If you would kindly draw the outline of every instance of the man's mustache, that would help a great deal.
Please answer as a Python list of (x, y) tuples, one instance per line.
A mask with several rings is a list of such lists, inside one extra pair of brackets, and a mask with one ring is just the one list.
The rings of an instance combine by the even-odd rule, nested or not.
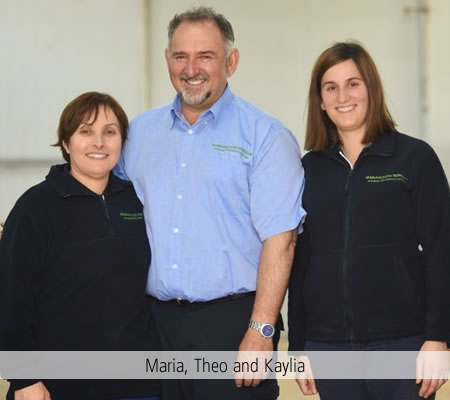
[(180, 79), (183, 80), (187, 81), (190, 80), (206, 80), (210, 77), (206, 74), (198, 74), (192, 77), (189, 77), (186, 73), (182, 73), (180, 76)]

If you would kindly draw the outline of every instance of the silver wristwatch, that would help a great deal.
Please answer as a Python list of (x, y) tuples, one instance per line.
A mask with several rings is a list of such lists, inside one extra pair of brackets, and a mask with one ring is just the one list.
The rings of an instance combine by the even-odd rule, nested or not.
[(263, 337), (268, 339), (269, 338), (273, 337), (275, 332), (275, 328), (272, 324), (268, 323), (259, 322), (252, 320), (250, 320), (249, 325), (249, 327), (258, 331)]

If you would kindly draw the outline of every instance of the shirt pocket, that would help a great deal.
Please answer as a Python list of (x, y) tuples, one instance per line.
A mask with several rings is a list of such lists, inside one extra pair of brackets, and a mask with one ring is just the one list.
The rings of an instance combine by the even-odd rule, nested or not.
[(193, 170), (193, 180), (195, 180), (199, 189), (198, 197), (202, 207), (217, 215), (250, 215), (250, 189), (248, 176), (249, 172), (249, 165), (247, 160), (242, 161), (242, 157), (239, 153), (229, 152), (219, 152), (206, 159), (201, 167), (198, 167)]

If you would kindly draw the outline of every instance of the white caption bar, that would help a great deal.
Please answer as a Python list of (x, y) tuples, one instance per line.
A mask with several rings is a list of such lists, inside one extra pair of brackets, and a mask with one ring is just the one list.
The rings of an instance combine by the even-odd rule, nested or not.
[(230, 379), (249, 374), (259, 378), (269, 378), (288, 379), (313, 377), (321, 379), (382, 379), (449, 378), (450, 352), (397, 352), (393, 351), (351, 352), (306, 352), (296, 357), (285, 352), (179, 352), (75, 351), (0, 352), (0, 377), (4, 379), (185, 379)]

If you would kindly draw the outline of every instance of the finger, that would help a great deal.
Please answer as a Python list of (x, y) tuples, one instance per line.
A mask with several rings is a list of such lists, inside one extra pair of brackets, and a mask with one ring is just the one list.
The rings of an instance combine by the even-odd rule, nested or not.
[(243, 380), (240, 376), (239, 378), (235, 378), (235, 383), (236, 387), (242, 387), (243, 381)]
[(429, 385), (427, 390), (424, 395), (425, 398), (429, 397), (431, 395), (436, 392), (438, 388), (439, 380), (432, 379), (431, 381), (430, 379), (430, 385)]
[(419, 396), (424, 397), (424, 396), (427, 391), (430, 384), (430, 380), (428, 379), (422, 379), (422, 383), (419, 392)]
[(436, 385), (436, 382), (432, 379), (424, 379), (422, 384), (422, 388), (421, 389), (423, 397), (427, 397), (433, 393), (434, 393)]
[(419, 355), (416, 362), (416, 384), (418, 384), (422, 383), (423, 379), (423, 371), (424, 367), (423, 366), (423, 361), (420, 354)]
[(309, 383), (307, 379), (296, 379), (297, 383), (300, 388), (301, 392), (305, 395), (311, 394)]
[(312, 394), (317, 394), (317, 390), (315, 382), (316, 381), (312, 378), (313, 379), (309, 379), (310, 383), (311, 391), (312, 389)]
[(253, 379), (252, 386), (254, 387), (258, 386), (261, 382), (261, 379)]
[(245, 376), (244, 379), (244, 386), (248, 387), (252, 386), (252, 385), (254, 378), (253, 374), (247, 374), (246, 378)]
[(299, 379), (301, 380), (297, 380), (297, 382), (300, 388), (301, 392), (305, 395), (307, 395), (309, 392), (309, 388), (307, 380), (303, 379)]
[(439, 379), (439, 383), (437, 388), (436, 391), (440, 389), (446, 382), (446, 380), (444, 379)]

